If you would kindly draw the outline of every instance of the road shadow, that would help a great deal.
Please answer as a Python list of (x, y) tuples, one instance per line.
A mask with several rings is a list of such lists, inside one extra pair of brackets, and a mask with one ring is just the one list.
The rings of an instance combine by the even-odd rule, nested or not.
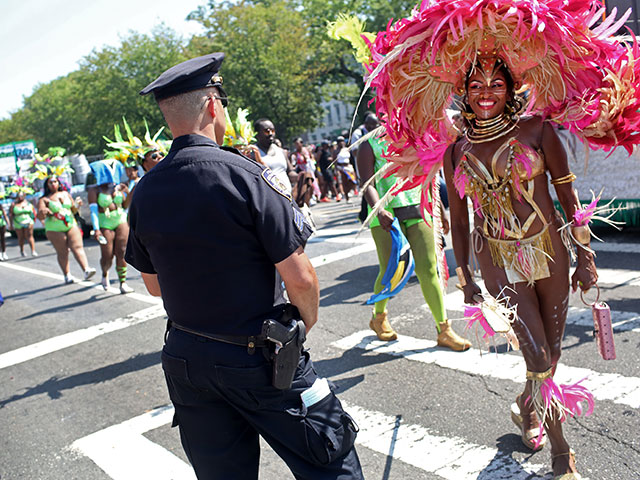
[(66, 377), (62, 377), (54, 376), (40, 384), (27, 389), (24, 393), (14, 395), (6, 399), (0, 401), (0, 409), (10, 403), (41, 394), (46, 394), (53, 400), (61, 398), (64, 390), (69, 390), (81, 386), (102, 383), (116, 378), (122, 375), (146, 369), (146, 368), (160, 364), (161, 360), (160, 351), (150, 353), (135, 355), (124, 361), (113, 364), (93, 370)]
[[(353, 348), (343, 352), (341, 356), (322, 360), (314, 361), (314, 366), (319, 376), (331, 379), (332, 378), (349, 372), (355, 370), (385, 363), (391, 361), (398, 360), (401, 358), (396, 356), (367, 351), (359, 348)], [(345, 391), (362, 382), (365, 378), (365, 374), (359, 374), (351, 377), (334, 380), (333, 381), (339, 392)]]
[(63, 287), (68, 287), (63, 283), (58, 284), (46, 286), (41, 288), (23, 291), (21, 292), (4, 295), (5, 299), (14, 299), (39, 293)]
[(320, 294), (320, 305), (321, 307), (339, 304), (364, 304), (363, 300), (354, 300), (362, 295), (371, 294), (373, 290), (373, 284), (378, 273), (378, 266), (372, 265), (368, 265), (345, 272), (336, 278), (337, 283), (329, 287), (321, 289)]
[(54, 313), (61, 313), (71, 311), (76, 308), (86, 305), (112, 298), (112, 296), (99, 296), (95, 295), (89, 298), (75, 302), (69, 303), (64, 305), (56, 306), (46, 309), (35, 312), (23, 317), (16, 319), (19, 321), (23, 321), (31, 319), (42, 315)]
[[(551, 480), (551, 477), (547, 475), (539, 475), (523, 468), (522, 464), (512, 457), (515, 452), (530, 454), (524, 461), (529, 461), (534, 454), (523, 445), (518, 435), (514, 434), (505, 434), (497, 439), (497, 451), (495, 456), (479, 474), (475, 480), (533, 480), (540, 479)], [(544, 456), (546, 464), (548, 457)]]

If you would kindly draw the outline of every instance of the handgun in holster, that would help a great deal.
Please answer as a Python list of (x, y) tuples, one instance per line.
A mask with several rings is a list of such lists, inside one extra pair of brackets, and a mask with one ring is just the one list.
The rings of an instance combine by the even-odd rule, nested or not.
[(273, 343), (273, 350), (270, 349), (270, 357), (273, 367), (273, 376), (272, 383), (275, 388), (283, 390), (290, 389), (306, 337), (306, 328), (296, 308), (296, 315), (285, 315), (278, 321), (272, 319), (268, 319), (263, 322), (262, 331), (262, 336)]

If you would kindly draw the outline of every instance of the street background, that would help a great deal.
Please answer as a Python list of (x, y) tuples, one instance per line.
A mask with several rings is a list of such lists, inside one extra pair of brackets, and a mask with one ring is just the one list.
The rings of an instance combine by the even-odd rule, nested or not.
[[(105, 293), (99, 285), (99, 273), (90, 281), (64, 286), (53, 248), (44, 238), (37, 241), (38, 258), (19, 258), (16, 239), (8, 239), (9, 262), (0, 263), (0, 289), (6, 300), (0, 311), (0, 458), (0, 479), (185, 480), (195, 478), (182, 450), (177, 429), (170, 428), (172, 413), (159, 360), (166, 320), (160, 301), (147, 295), (139, 274), (130, 268), (130, 283), (137, 293), (122, 296), (115, 287)], [(397, 342), (379, 343), (367, 328), (371, 310), (366, 304), (378, 268), (374, 246), (368, 231), (358, 232), (359, 198), (349, 203), (318, 204), (311, 209), (319, 228), (306, 250), (316, 268), (321, 286), (320, 319), (307, 341), (318, 373), (334, 382), (339, 397), (360, 426), (357, 447), (367, 479), (551, 479), (549, 446), (535, 455), (524, 448), (509, 415), (510, 405), (522, 388), (525, 371), (520, 352), (508, 352), (500, 343), (497, 353), (479, 353), (476, 335), (467, 332), (475, 347), (462, 354), (435, 347), (436, 331), (415, 277), (389, 305), (390, 320), (400, 336)], [(637, 229), (603, 234), (606, 244), (596, 244), (602, 299), (611, 306), (618, 359), (602, 361), (593, 338), (591, 315), (576, 293), (570, 296), (570, 311), (558, 377), (561, 382), (583, 379), (597, 399), (593, 416), (571, 420), (566, 424), (567, 438), (576, 452), (579, 472), (593, 480), (636, 480), (640, 478), (640, 260), (640, 236)], [(265, 444), (261, 462), (260, 480), (293, 479), (285, 466)], [(463, 333), (462, 299), (451, 278), (445, 303), (456, 332)], [(84, 243), (91, 265), (99, 268), (99, 247), (89, 239)], [(449, 238), (446, 247), (451, 273), (455, 266)], [(71, 260), (71, 273), (80, 278), (79, 266)], [(241, 287), (251, 302), (251, 282)]]

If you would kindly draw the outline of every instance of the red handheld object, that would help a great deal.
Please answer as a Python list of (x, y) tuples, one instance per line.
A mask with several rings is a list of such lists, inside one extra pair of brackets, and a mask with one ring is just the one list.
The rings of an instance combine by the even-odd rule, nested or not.
[(613, 334), (610, 307), (604, 302), (598, 302), (600, 294), (600, 290), (597, 284), (598, 295), (594, 303), (590, 304), (584, 301), (582, 290), (581, 293), (581, 298), (584, 304), (591, 307), (594, 325), (594, 334), (598, 348), (600, 354), (604, 360), (612, 360), (616, 359), (615, 348)]

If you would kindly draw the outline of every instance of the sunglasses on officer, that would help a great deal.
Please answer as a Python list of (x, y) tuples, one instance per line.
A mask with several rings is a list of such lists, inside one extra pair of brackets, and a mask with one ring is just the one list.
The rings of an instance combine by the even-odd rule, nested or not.
[(207, 97), (207, 101), (209, 99), (217, 99), (221, 101), (223, 107), (226, 108), (228, 105), (228, 96), (224, 96), (212, 95)]

